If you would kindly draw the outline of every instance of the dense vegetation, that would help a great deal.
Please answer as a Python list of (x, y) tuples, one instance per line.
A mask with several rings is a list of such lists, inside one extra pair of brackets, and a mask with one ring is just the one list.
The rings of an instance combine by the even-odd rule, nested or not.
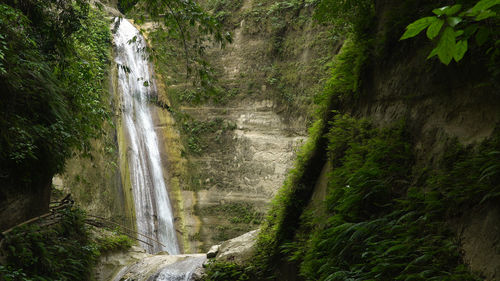
[[(301, 9), (314, 7), (316, 20), (336, 27), (335, 33), (344, 41), (341, 51), (330, 63), (330, 71), (323, 90), (315, 94), (317, 113), (307, 142), (299, 153), (295, 168), (274, 200), (272, 209), (263, 224), (254, 261), (250, 266), (230, 263), (214, 263), (208, 266), (206, 280), (243, 280), (280, 278), (282, 265), (292, 267), (304, 280), (480, 280), (465, 264), (454, 233), (446, 226), (451, 218), (460, 217), (464, 211), (481, 204), (495, 202), (500, 196), (500, 177), (498, 159), (500, 148), (500, 132), (498, 128), (489, 138), (474, 146), (463, 146), (456, 139), (447, 143), (444, 153), (432, 163), (417, 163), (414, 139), (408, 120), (403, 119), (385, 128), (379, 128), (369, 120), (349, 114), (366, 91), (364, 81), (368, 65), (382, 61), (393, 47), (399, 39), (415, 38), (422, 30), (434, 43), (417, 45), (446, 64), (463, 62), (467, 50), (487, 67), (492, 77), (498, 77), (498, 0), (464, 0), (446, 7), (447, 1), (407, 1), (390, 10), (383, 23), (377, 22), (377, 1), (332, 0), (290, 1), (275, 2), (266, 12), (267, 18), (255, 18), (256, 12), (245, 15), (246, 19), (269, 21), (274, 36), (269, 50), (274, 57), (284, 56), (283, 34), (288, 30), (284, 19), (299, 15)], [(103, 13), (91, 9), (85, 1), (7, 1), (0, 3), (0, 181), (4, 190), (29, 188), (63, 170), (65, 160), (75, 151), (88, 152), (90, 139), (99, 136), (103, 123), (108, 117), (103, 101), (109, 56), (110, 30)], [(101, 252), (130, 246), (130, 241), (122, 237), (92, 241), (84, 224), (84, 215), (80, 210), (70, 209), (62, 211), (63, 222), (46, 228), (34, 226), (17, 229), (5, 239), (6, 264), (0, 267), (1, 277), (6, 280), (86, 280), (93, 263)], [(162, 21), (166, 28), (152, 35), (159, 48), (151, 50), (158, 60), (165, 61), (182, 47), (186, 74), (196, 73), (194, 89), (177, 92), (174, 102), (192, 104), (207, 102), (224, 103), (235, 92), (226, 92), (215, 84), (215, 74), (206, 60), (204, 53), (210, 38), (223, 45), (232, 38), (221, 30), (220, 22), (228, 21), (227, 11), (239, 9), (243, 1), (207, 1), (215, 16), (205, 13), (195, 1), (143, 1), (138, 4), (153, 18)], [(184, 116), (180, 128), (191, 135), (231, 131), (235, 125), (220, 119), (202, 123)], [(203, 211), (215, 214), (236, 213), (228, 219), (235, 223), (259, 223), (262, 217), (248, 205), (221, 205)], [(298, 79), (283, 74), (285, 70), (276, 63), (269, 70), (268, 84), (279, 93), (281, 102), (311, 101), (297, 99), (298, 92), (281, 91), (286, 83)], [(325, 203), (318, 208), (308, 206), (314, 185), (325, 162), (330, 165)], [(187, 138), (188, 150), (198, 154), (209, 145), (198, 137)], [(130, 11), (137, 1), (118, 1), (122, 11)], [(173, 39), (179, 46), (162, 44)], [(420, 4), (428, 9), (412, 10)], [(435, 16), (425, 17), (431, 10)], [(477, 44), (469, 44), (474, 36)]]
[(121, 0), (118, 4), (128, 16), (134, 18), (139, 25), (147, 19), (160, 24), (152, 35), (152, 39), (157, 41), (149, 51), (153, 58), (171, 62), (169, 66), (187, 77), (193, 77), (192, 82), (207, 94), (216, 98), (216, 92), (212, 70), (206, 59), (205, 52), (208, 47), (213, 44), (223, 47), (228, 43), (233, 42), (230, 34), (224, 31), (219, 20), (211, 14), (205, 11), (197, 1), (187, 0), (170, 0), (166, 1), (146, 0), (141, 1), (133, 0)]
[[(217, 280), (218, 276), (231, 275), (234, 279), (249, 280), (287, 280), (292, 278), (310, 280), (481, 280), (465, 265), (456, 235), (449, 226), (449, 220), (462, 216), (474, 207), (497, 201), (500, 195), (498, 156), (500, 146), (498, 129), (479, 145), (464, 146), (451, 138), (445, 146), (444, 153), (431, 163), (418, 164), (414, 139), (408, 121), (404, 119), (384, 129), (378, 128), (368, 120), (351, 116), (346, 112), (355, 111), (362, 94), (370, 91), (363, 89), (369, 65), (379, 63), (394, 49), (406, 26), (412, 37), (426, 28), (433, 29), (429, 38), (437, 40), (437, 47), (421, 42), (417, 47), (439, 55), (441, 61), (448, 64), (451, 56), (458, 63), (466, 52), (453, 39), (453, 48), (445, 47), (439, 42), (447, 32), (429, 25), (420, 26), (418, 32), (409, 23), (446, 4), (423, 1), (408, 1), (384, 8), (384, 22), (376, 22), (377, 3), (373, 1), (347, 1), (325, 0), (316, 2), (316, 16), (318, 20), (331, 22), (347, 37), (339, 54), (333, 59), (330, 76), (323, 91), (318, 96), (317, 120), (310, 129), (308, 140), (299, 153), (295, 167), (274, 200), (257, 242), (257, 252), (253, 261), (245, 266), (223, 263), (211, 265), (207, 280)], [(468, 17), (472, 7), (482, 6), (485, 15), (466, 21), (461, 25), (448, 18), (448, 24), (457, 30), (456, 39), (463, 35), (459, 29), (473, 27), (472, 33), (464, 35), (468, 38), (478, 30), (488, 29), (484, 38), (476, 34), (477, 44), (470, 44), (473, 61), (490, 67), (485, 81), (498, 74), (498, 66), (491, 62), (496, 59), (498, 34), (491, 29), (498, 21), (498, 1), (459, 1), (464, 12), (459, 16)], [(313, 174), (328, 161), (330, 166), (325, 203), (311, 206), (309, 201), (319, 174)], [(455, 16), (459, 9), (453, 6), (456, 11), (452, 13), (445, 8), (434, 11), (436, 25), (442, 26), (442, 18)], [(427, 69), (437, 68), (431, 61)], [(317, 154), (328, 154), (327, 160)], [(448, 48), (447, 54), (438, 48)]]
[(433, 171), (424, 177), (414, 165), (411, 140), (402, 125), (386, 130), (373, 129), (368, 122), (339, 114), (332, 123), (329, 134), (329, 159), (333, 168), (328, 179), (328, 190), (324, 210), (310, 210), (303, 213), (301, 226), (308, 228), (305, 236), (299, 237), (298, 241), (286, 245), (286, 251), (290, 251), (291, 259), (301, 262), (300, 272), (308, 280), (381, 280), (476, 280), (462, 263), (458, 245), (451, 231), (445, 227), (447, 218), (461, 214), (460, 210), (498, 196), (497, 172), (481, 178), (485, 171), (490, 170), (495, 152), (499, 150), (498, 135), (485, 142), (477, 149), (466, 149), (455, 144), (450, 147), (451, 152), (443, 159), (442, 168)]
[(462, 4), (458, 4), (437, 8), (432, 11), (434, 15), (422, 18), (408, 25), (406, 32), (402, 35), (401, 39), (407, 39), (415, 36), (425, 29), (427, 37), (432, 40), (438, 38), (436, 45), (427, 58), (437, 56), (441, 62), (447, 65), (454, 59), (457, 63), (463, 58), (469, 47), (469, 42), (473, 42), (479, 46), (486, 44), (489, 46), (488, 52), (490, 55), (490, 65), (498, 64), (498, 58), (500, 51), (495, 40), (498, 40), (498, 31), (495, 27), (495, 21), (498, 21), (498, 13), (500, 10), (499, 2), (494, 0), (481, 0), (471, 7), (463, 7)]
[(108, 115), (103, 100), (105, 89), (103, 82), (106, 78), (109, 59), (110, 31), (102, 13), (92, 10), (85, 1), (22, 1), (5, 1), (0, 6), (0, 86), (1, 90), (0, 107), (0, 179), (3, 183), (2, 190), (14, 186), (19, 189), (35, 186), (51, 178), (54, 173), (62, 171), (65, 161), (71, 154), (74, 149), (86, 152), (89, 147), (89, 140), (99, 135), (101, 131), (101, 125)]
[[(89, 154), (90, 141), (101, 136), (104, 122), (109, 120), (106, 83), (110, 60), (111, 34), (105, 13), (90, 7), (87, 1), (3, 1), (0, 6), (0, 201), (8, 208), (12, 197), (36, 194), (43, 189), (43, 194), (49, 194), (52, 176), (64, 169), (65, 161), (75, 153)], [(63, 219), (58, 223), (39, 226), (34, 225), (18, 228), (3, 237), (1, 253), (6, 257), (0, 269), (0, 280), (88, 280), (91, 268), (99, 254), (115, 247), (124, 245), (122, 236), (120, 242), (104, 239), (98, 243), (90, 239), (89, 232), (84, 223), (85, 217), (82, 211), (75, 209), (68, 209), (61, 212)], [(28, 204), (27, 209), (46, 204), (37, 210), (48, 209), (48, 198), (39, 197)], [(19, 222), (32, 217), (17, 217)], [(22, 210), (34, 217), (37, 213)]]
[(7, 235), (2, 243), (2, 251), (5, 255), (5, 263), (0, 266), (0, 280), (5, 281), (57, 280), (89, 280), (92, 268), (100, 255), (114, 250), (130, 248), (132, 241), (125, 235), (108, 235), (93, 239), (89, 228), (85, 223), (86, 215), (81, 209), (69, 207), (55, 212), (63, 218), (59, 221), (43, 220), (41, 225), (35, 224), (22, 226), (17, 228)]
[(6, 253), (6, 262), (5, 266), (0, 266), (0, 272), (5, 280), (20, 280), (24, 281), (33, 280), (88, 280), (90, 273), (90, 269), (98, 255), (97, 248), (91, 244), (88, 231), (84, 224), (84, 214), (79, 210), (68, 210), (61, 211), (63, 216), (62, 222), (50, 227), (40, 227), (36, 225), (20, 227), (6, 237), (5, 245)]

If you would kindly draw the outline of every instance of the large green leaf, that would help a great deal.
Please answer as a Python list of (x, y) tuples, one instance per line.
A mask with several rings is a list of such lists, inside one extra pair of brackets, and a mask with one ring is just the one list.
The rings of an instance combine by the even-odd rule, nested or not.
[(462, 7), (460, 4), (456, 4), (458, 5), (448, 6), (446, 6), (439, 8), (433, 10), (433, 13), (439, 16), (445, 15), (450, 16), (454, 15), (458, 12), (459, 12)]
[(450, 6), (445, 6), (443, 7), (434, 9), (432, 12), (437, 15), (440, 16), (444, 14), (446, 9), (450, 8), (448, 7)]
[(447, 65), (450, 63), (455, 53), (456, 46), (455, 35), (455, 31), (450, 27), (446, 27), (439, 41), (437, 48), (437, 55), (441, 62)]
[(439, 33), (444, 23), (444, 20), (440, 19), (438, 20), (433, 22), (428, 28), (426, 33), (428, 38), (430, 39), (434, 39)]
[(472, 8), (467, 12), (474, 15), (475, 15), (496, 5), (498, 5), (500, 4), (500, 0), (481, 0)]
[(483, 11), (482, 11), (477, 15), (475, 19), (476, 21), (480, 21), (488, 18), (496, 16), (496, 13), (493, 11), (489, 10), (485, 10)]
[(436, 17), (424, 17), (408, 25), (405, 32), (400, 39), (401, 40), (402, 40), (413, 37), (417, 35), (423, 30), (433, 23), (434, 22), (438, 20), (438, 18)]
[(461, 22), (462, 22), (462, 18), (458, 17), (448, 17), (447, 19), (447, 23), (452, 27), (454, 27)]
[(455, 50), (454, 57), (453, 55), (455, 61), (458, 62), (462, 59), (466, 52), (468, 48), (468, 44), (467, 40), (461, 40), (457, 42)]
[(455, 13), (459, 12), (462, 7), (460, 4), (456, 4), (458, 5), (454, 5), (444, 11), (447, 16), (451, 16), (457, 14)]

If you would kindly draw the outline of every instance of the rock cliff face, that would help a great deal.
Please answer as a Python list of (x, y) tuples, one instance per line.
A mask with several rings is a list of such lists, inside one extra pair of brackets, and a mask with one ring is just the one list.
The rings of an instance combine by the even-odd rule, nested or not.
[[(199, 156), (190, 156), (190, 164), (196, 168), (197, 191), (183, 190), (183, 197), (193, 198), (191, 207), (200, 222), (200, 226), (192, 225), (191, 229), (198, 228), (197, 232), (191, 232), (191, 236), (197, 239), (191, 241), (198, 245), (199, 250), (205, 250), (212, 244), (231, 238), (257, 227), (266, 211), (268, 202), (282, 183), (293, 161), (295, 149), (305, 137), (301, 134), (290, 132), (289, 128), (273, 110), (273, 105), (271, 101), (248, 101), (230, 107), (214, 108), (207, 107), (183, 109), (198, 120), (208, 121), (221, 116), (226, 120), (234, 122), (236, 128), (225, 136), (222, 142), (210, 144), (208, 151)], [(183, 199), (186, 205), (189, 200)]]
[[(449, 145), (456, 141), (465, 146), (476, 147), (485, 139), (494, 137), (500, 123), (500, 97), (498, 93), (498, 83), (491, 80), (492, 75), (485, 68), (483, 64), (474, 60), (482, 54), (473, 53), (466, 57), (460, 64), (442, 65), (437, 60), (433, 62), (424, 59), (425, 55), (421, 42), (387, 46), (386, 55), (373, 62), (366, 73), (367, 84), (360, 100), (353, 108), (352, 113), (357, 116), (368, 117), (382, 127), (386, 126), (395, 120), (405, 119), (410, 121), (414, 141), (417, 166), (433, 167), (447, 150)], [(490, 223), (498, 214), (498, 209), (495, 203), (473, 206), (450, 224), (455, 230), (458, 238), (461, 242), (465, 260), (472, 270), (478, 272), (487, 280), (498, 280), (500, 264), (497, 243), (500, 231)], [(393, 36), (384, 26), (393, 6), (389, 1), (380, 1), (377, 8), (380, 18), (377, 29), (377, 37), (387, 37)]]
[[(295, 151), (304, 142), (314, 106), (314, 95), (323, 85), (324, 78), (328, 75), (326, 63), (338, 52), (343, 40), (328, 32), (328, 27), (313, 24), (309, 8), (276, 8), (271, 1), (244, 0), (222, 7), (206, 4), (214, 13), (223, 12), (224, 25), (233, 35), (234, 42), (224, 49), (210, 48), (207, 56), (217, 78), (219, 90), (217, 100), (193, 101), (192, 97), (199, 94), (178, 69), (183, 67), (181, 60), (166, 61), (156, 57), (155, 63), (159, 106), (153, 111), (155, 128), (159, 137), (165, 177), (170, 187), (170, 197), (174, 206), (179, 240), (184, 253), (205, 252), (212, 246), (258, 227), (268, 208), (268, 204), (282, 184), (295, 159)], [(385, 127), (403, 119), (408, 121), (414, 144), (417, 165), (431, 167), (441, 157), (447, 145), (456, 140), (464, 145), (473, 145), (492, 135), (500, 121), (500, 98), (490, 86), (484, 87), (481, 66), (465, 60), (472, 67), (444, 66), (427, 61), (423, 52), (408, 42), (400, 45), (387, 47), (363, 72), (363, 91), (353, 104), (341, 109), (358, 118), (369, 118), (379, 127)], [(69, 161), (67, 171), (62, 177), (81, 203), (89, 212), (115, 218), (127, 225), (135, 226), (133, 205), (130, 193), (130, 177), (125, 156), (127, 144), (120, 128), (119, 110), (115, 110), (117, 132), (110, 129), (108, 143), (99, 141), (94, 143), (97, 152), (109, 150), (107, 154), (94, 153), (92, 160), (81, 158)], [(481, 271), (490, 281), (498, 277), (498, 225), (499, 210), (495, 205), (478, 207), (450, 223), (462, 240), (466, 260), (474, 270)], [(183, 257), (152, 257), (135, 248), (136, 253), (122, 258), (127, 261), (108, 265), (115, 270), (121, 266), (124, 274), (149, 275), (140, 271), (147, 266), (138, 262), (135, 267), (123, 267), (132, 261), (150, 262), (152, 268), (178, 261)], [(332, 168), (325, 164), (317, 179), (312, 179), (313, 187), (308, 208), (315, 208), (323, 203), (327, 189), (327, 174)], [(155, 25), (142, 24), (153, 48), (161, 48), (161, 41), (155, 41)], [(379, 1), (380, 23), (384, 22), (385, 1)], [(121, 108), (113, 89), (115, 109)], [(382, 27), (378, 27), (379, 38), (386, 36)], [(113, 274), (106, 269), (103, 274), (109, 277)]]
[(4, 231), (22, 222), (43, 214), (49, 212), (48, 205), (49, 207), (51, 188), (51, 175), (43, 175), (43, 178), (33, 183), (31, 187), (13, 187), (12, 183), (1, 181), (4, 187), (0, 192), (0, 202), (2, 202), (0, 209), (0, 231)]
[[(389, 125), (397, 120), (408, 119), (414, 142), (417, 168), (433, 167), (442, 158), (448, 147), (456, 141), (465, 146), (477, 146), (484, 140), (494, 135), (500, 121), (500, 98), (492, 88), (479, 86), (482, 77), (477, 75), (483, 71), (472, 67), (466, 69), (454, 66), (435, 65), (431, 74), (428, 73), (429, 65), (421, 56), (414, 54), (405, 58), (397, 56), (403, 56), (404, 50), (396, 50), (400, 52), (382, 65), (375, 65), (371, 71), (371, 85), (352, 112), (356, 116), (369, 118), (382, 127)], [(499, 230), (490, 223), (498, 214), (498, 207), (489, 204), (470, 207), (457, 222), (450, 222), (461, 242), (465, 260), (472, 270), (478, 272), (488, 280), (498, 280), (499, 256), (496, 244), (500, 236)]]
[[(232, 33), (234, 42), (224, 49), (210, 48), (207, 56), (216, 73), (222, 102), (193, 103), (188, 101), (179, 101), (179, 91), (192, 90), (182, 71), (184, 59), (168, 61), (156, 60), (155, 68), (160, 104), (168, 104), (170, 108), (158, 106), (153, 113), (156, 132), (159, 138), (165, 178), (170, 188), (170, 197), (175, 209), (178, 237), (184, 252), (193, 253), (207, 250), (210, 246), (257, 228), (267, 210), (269, 202), (281, 185), (294, 160), (295, 151), (304, 142), (312, 110), (312, 98), (325, 76), (326, 62), (339, 48), (338, 40), (322, 26), (314, 25), (310, 9), (277, 11), (291, 22), (290, 29), (273, 26), (270, 11), (273, 2), (260, 4), (250, 0), (233, 2), (229, 7), (207, 7), (215, 13), (225, 9), (234, 11), (224, 19), (225, 28)], [(54, 182), (56, 186), (64, 186), (65, 191), (73, 193), (76, 201), (91, 214), (98, 214), (133, 228), (135, 224), (133, 200), (130, 191), (131, 186), (126, 157), (127, 145), (120, 119), (120, 99), (116, 90), (116, 68), (110, 80), (111, 104), (115, 115), (114, 126), (104, 139), (95, 141), (91, 158), (74, 158), (68, 162), (66, 172)], [(153, 48), (160, 46), (154, 39), (155, 24), (146, 23), (140, 25)], [(260, 19), (266, 22), (259, 26)], [(110, 14), (117, 14), (112, 8)], [(112, 1), (106, 5), (117, 4)]]
[(53, 179), (54, 190), (53, 197), (57, 198), (57, 194), (72, 194), (77, 204), (83, 208), (90, 215), (95, 215), (106, 218), (130, 228), (135, 229), (136, 225), (133, 199), (131, 193), (131, 182), (127, 159), (127, 142), (123, 131), (120, 110), (120, 100), (117, 83), (117, 67), (113, 64), (108, 79), (109, 96), (104, 98), (109, 105), (109, 109), (112, 114), (112, 124), (107, 123), (103, 129), (105, 132), (101, 138), (92, 141), (92, 147), (88, 155), (84, 156), (77, 155), (66, 162), (65, 171)]
[[(170, 111), (159, 109), (157, 129), (164, 132), (164, 149), (169, 168), (171, 186), (178, 186), (172, 197), (177, 205), (178, 228), (182, 233), (185, 251), (190, 252), (207, 251), (210, 246), (257, 228), (267, 210), (269, 202), (283, 182), (294, 161), (296, 149), (303, 143), (312, 109), (312, 96), (325, 74), (325, 60), (337, 51), (329, 47), (338, 41), (327, 32), (325, 27), (313, 25), (310, 9), (283, 12), (288, 15), (293, 14), (291, 29), (279, 31), (272, 25), (269, 12), (272, 3), (260, 4), (250, 0), (238, 1), (223, 9), (232, 9), (232, 13), (224, 19), (225, 27), (232, 33), (234, 42), (223, 49), (209, 48), (207, 57), (216, 74), (221, 91), (216, 99), (224, 101), (190, 102), (184, 93), (197, 90), (190, 87), (182, 74), (176, 73), (168, 61), (157, 60), (156, 67), (157, 76), (164, 87), (160, 87), (158, 96), (161, 103), (170, 105)], [(148, 31), (153, 48), (161, 48), (160, 42), (155, 41), (154, 26), (146, 23), (142, 28)], [(177, 132), (167, 128), (175, 119)], [(261, 26), (257, 25), (259, 20), (266, 21)], [(280, 46), (274, 45), (273, 40), (278, 40)], [(208, 7), (217, 12), (217, 7)], [(294, 22), (300, 16), (301, 22)], [(171, 149), (177, 147), (177, 152)]]
[[(477, 50), (458, 64), (446, 66), (435, 60), (425, 60), (430, 47), (423, 42), (398, 42), (404, 26), (396, 28), (392, 25), (388, 25), (389, 17), (397, 18), (395, 11), (408, 13), (401, 16), (409, 18), (408, 14), (412, 13), (404, 3), (396, 1), (376, 1), (377, 25), (372, 27), (374, 34), (370, 34), (372, 50), (366, 55), (369, 59), (365, 63), (360, 78), (362, 91), (346, 98), (333, 95), (331, 108), (358, 118), (365, 118), (373, 122), (380, 128), (386, 128), (404, 120), (408, 125), (408, 133), (416, 163), (411, 169), (415, 176), (404, 186), (422, 186), (430, 174), (443, 168), (447, 155), (454, 146), (462, 146), (472, 150), (482, 146), (481, 142), (487, 139), (497, 140), (500, 121), (500, 97), (498, 93), (498, 82), (492, 81), (493, 74), (487, 71), (481, 59), (485, 55)], [(498, 198), (494, 195), (485, 201), (475, 200), (472, 190), (462, 208), (446, 218), (442, 215), (440, 224), (444, 229), (451, 225), (455, 230), (463, 251), (464, 259), (471, 268), (487, 280), (498, 280), (498, 265), (498, 252), (497, 242), (500, 236), (497, 228), (492, 226), (491, 222), (498, 214)], [(288, 205), (291, 215), (279, 223), (288, 224), (282, 234), (287, 241), (292, 240), (300, 245), (305, 234), (300, 232), (300, 227), (304, 227), (306, 232), (313, 228), (308, 223), (298, 223), (301, 212), (290, 211), (296, 204), (289, 204), (302, 197), (296, 196), (282, 203)], [(307, 181), (306, 185), (309, 207), (316, 211), (315, 215), (321, 215), (317, 208), (325, 198), (324, 177), (320, 175), (311, 177), (308, 170), (298, 181)], [(475, 174), (472, 170), (457, 175), (459, 183), (455, 188), (462, 191), (466, 177), (473, 178), (473, 182), (480, 182), (481, 172)], [(283, 267), (290, 266), (289, 262), (285, 261), (275, 269), (284, 275), (277, 280), (295, 280), (286, 275)], [(346, 202), (330, 195), (329, 207)], [(327, 191), (331, 194), (342, 188), (332, 183)], [(296, 189), (290, 193), (304, 195), (298, 183)], [(498, 187), (498, 183), (491, 183), (489, 187), (493, 193)], [(455, 156), (451, 165), (461, 165), (459, 159)], [(332, 163), (341, 165), (341, 156), (334, 159)], [(446, 208), (453, 209), (442, 203), (445, 199), (438, 198), (438, 203)], [(326, 144), (316, 144), (327, 154)], [(314, 158), (304, 166), (318, 164)], [(340, 213), (342, 208), (335, 209), (329, 215)], [(424, 1), (413, 1), (413, 5), (422, 5)], [(325, 117), (324, 123), (331, 122), (333, 118)], [(324, 252), (331, 252), (328, 247), (323, 246)], [(326, 241), (330, 237), (325, 233), (323, 237)], [(310, 247), (310, 243), (304, 243), (304, 248)], [(490, 155), (496, 154), (497, 145), (494, 150)], [(333, 168), (342, 171), (340, 166)], [(338, 256), (340, 263), (345, 262)], [(488, 261), (482, 258), (488, 256)], [(289, 260), (289, 256), (282, 259)], [(313, 257), (320, 258), (318, 254)]]

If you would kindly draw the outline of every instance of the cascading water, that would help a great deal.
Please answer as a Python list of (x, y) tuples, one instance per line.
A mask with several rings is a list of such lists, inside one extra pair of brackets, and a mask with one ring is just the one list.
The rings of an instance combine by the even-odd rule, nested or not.
[[(166, 250), (171, 255), (180, 253), (175, 231), (172, 212), (164, 179), (157, 139), (151, 115), (151, 106), (148, 100), (156, 88), (149, 69), (149, 63), (145, 54), (146, 42), (140, 33), (131, 23), (124, 19), (115, 18), (114, 38), (116, 49), (116, 56), (115, 60), (118, 66), (118, 84), (122, 99), (122, 115), (124, 127), (129, 139), (129, 147), (127, 153), (135, 206), (138, 232), (153, 238), (141, 244), (148, 252), (153, 253)], [(153, 240), (160, 241), (163, 246)]]
[(188, 281), (197, 280), (200, 275), (199, 268), (200, 270), (207, 259), (206, 254), (192, 254), (190, 255), (177, 255), (173, 256), (167, 255), (157, 255), (147, 257), (133, 264), (123, 267), (111, 281)]
[(188, 257), (184, 260), (177, 262), (167, 266), (162, 269), (157, 273), (149, 278), (148, 277), (148, 281), (188, 281), (192, 280), (193, 273), (197, 268), (201, 268), (206, 260), (206, 255), (202, 255), (197, 257)]

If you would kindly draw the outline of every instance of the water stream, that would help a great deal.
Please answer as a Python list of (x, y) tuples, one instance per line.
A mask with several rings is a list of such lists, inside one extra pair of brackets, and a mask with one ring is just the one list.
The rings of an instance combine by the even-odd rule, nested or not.
[(118, 66), (118, 84), (121, 94), (122, 118), (129, 145), (127, 154), (134, 199), (138, 232), (152, 238), (141, 244), (149, 253), (156, 253), (160, 251), (166, 251), (172, 255), (179, 254), (179, 247), (174, 226), (172, 211), (163, 174), (157, 136), (154, 129), (151, 113), (152, 104), (148, 101), (155, 90), (155, 83), (150, 70), (150, 64), (145, 53), (146, 42), (138, 30), (128, 20), (115, 18), (114, 38), (116, 50), (115, 60)]
[(189, 257), (183, 260), (169, 265), (160, 270), (159, 272), (149, 278), (148, 281), (191, 281), (193, 274), (196, 269), (201, 268), (206, 260), (206, 255), (202, 255), (197, 257)]
[(207, 259), (206, 254), (192, 254), (188, 255), (176, 255), (172, 256), (168, 255), (157, 255), (147, 257), (135, 263), (122, 267), (112, 280), (113, 281), (190, 281), (200, 276), (200, 272), (195, 272), (201, 268), (202, 268)]

